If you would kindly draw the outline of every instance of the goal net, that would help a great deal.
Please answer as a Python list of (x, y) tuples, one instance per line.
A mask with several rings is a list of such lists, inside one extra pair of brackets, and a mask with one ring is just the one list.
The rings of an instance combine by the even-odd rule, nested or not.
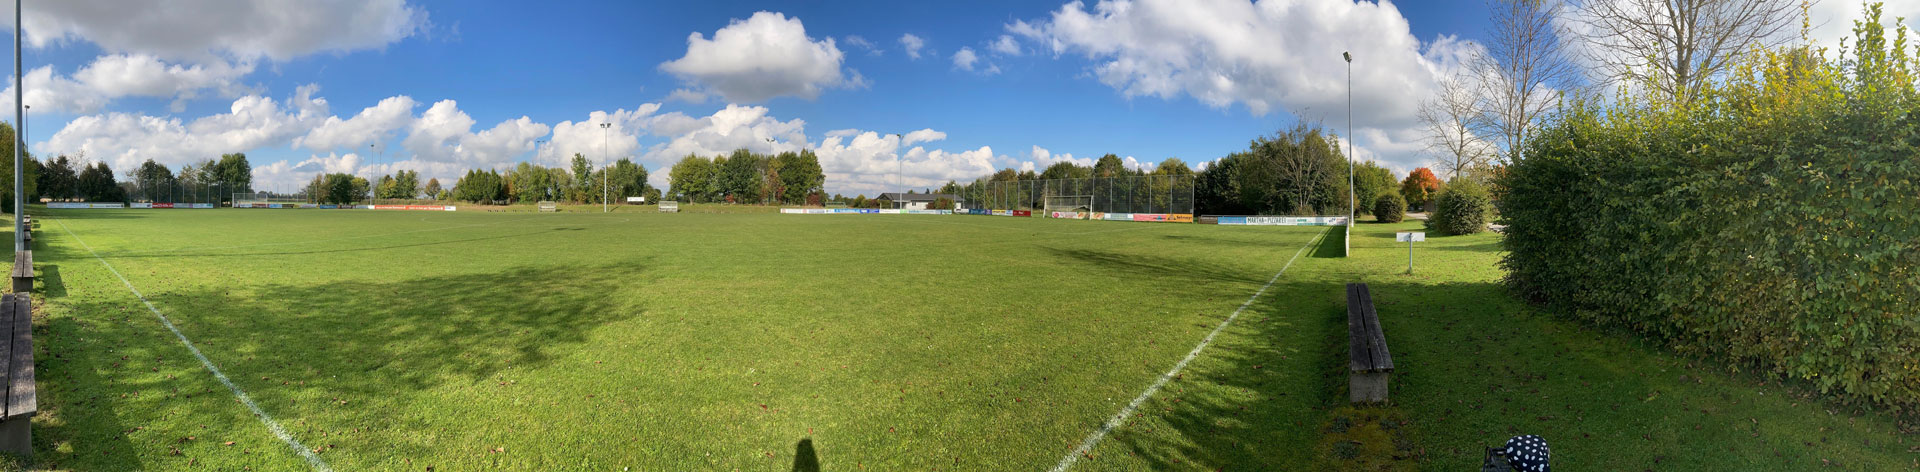
[(1093, 206), (1093, 195), (1051, 195), (1044, 198), (1044, 209), (1048, 217), (1074, 219), (1090, 219)]

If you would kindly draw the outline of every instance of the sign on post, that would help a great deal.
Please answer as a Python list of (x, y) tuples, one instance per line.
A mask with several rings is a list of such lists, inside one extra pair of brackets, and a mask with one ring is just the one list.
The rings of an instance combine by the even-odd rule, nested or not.
[(1409, 265), (1408, 274), (1413, 273), (1413, 242), (1423, 242), (1425, 239), (1425, 232), (1400, 232), (1396, 234), (1396, 241), (1403, 242), (1407, 242), (1409, 246)]

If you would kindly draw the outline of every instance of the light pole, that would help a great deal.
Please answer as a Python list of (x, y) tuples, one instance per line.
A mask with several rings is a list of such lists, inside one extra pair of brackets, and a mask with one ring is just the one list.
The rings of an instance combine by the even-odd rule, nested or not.
[[(14, 146), (14, 184), (13, 189), (14, 231), (15, 253), (27, 250), (24, 237), (24, 227), (21, 216), (25, 213), (23, 205), (24, 173), (22, 158), (23, 154), (21, 133), (16, 133)], [(22, 64), (21, 53), (21, 5), (25, 0), (16, 0), (16, 18), (14, 24), (15, 102), (17, 106), (17, 122), (23, 122), (25, 114), (23, 102), (23, 79), (21, 75)]]
[[(608, 146), (610, 127), (611, 124), (603, 122), (599, 125), (603, 130), (603, 162), (608, 155)], [(607, 197), (608, 199), (607, 170), (603, 170), (601, 178), (603, 185), (603, 213), (608, 212)]]
[[(904, 154), (900, 152), (896, 152), (896, 190), (903, 190), (895, 197), (900, 197), (904, 195), (902, 179)], [(900, 141), (902, 146), (906, 144), (902, 135), (898, 133), (892, 134)], [(898, 207), (900, 202), (890, 202)]]
[(1349, 185), (1350, 199), (1349, 216), (1346, 227), (1347, 242), (1343, 251), (1343, 256), (1350, 254), (1351, 240), (1351, 229), (1355, 223), (1357, 198), (1354, 186), (1354, 165), (1353, 142), (1355, 138), (1352, 126), (1352, 90), (1351, 67), (1351, 52), (1343, 52), (1343, 58), (1347, 64), (1348, 86), (1348, 124), (1347, 131), (1349, 135), (1347, 139), (1349, 151), (1347, 157), (1349, 164)]
[[(540, 147), (540, 145), (547, 142), (547, 140), (536, 140), (535, 143), (534, 155), (531, 162), (536, 162), (539, 157), (538, 151)], [(553, 198), (549, 195), (545, 195), (546, 191), (544, 188), (542, 191), (543, 197), (548, 198)]]

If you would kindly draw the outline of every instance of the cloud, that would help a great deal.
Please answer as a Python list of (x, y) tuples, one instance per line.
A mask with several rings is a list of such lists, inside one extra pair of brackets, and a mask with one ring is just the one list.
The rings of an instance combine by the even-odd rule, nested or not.
[(976, 52), (969, 47), (963, 47), (951, 56), (955, 68), (972, 72), (978, 72), (984, 75), (991, 75), (999, 73), (1000, 69), (996, 65), (989, 63), (982, 64), (981, 59)]
[(661, 64), (660, 68), (704, 92), (715, 94), (730, 102), (759, 102), (782, 96), (815, 99), (823, 90), (837, 88), (856, 88), (864, 85), (864, 79), (855, 71), (842, 69), (843, 55), (831, 37), (817, 42), (808, 37), (800, 20), (776, 12), (757, 12), (746, 20), (735, 20), (714, 33), (711, 40), (696, 31), (688, 37), (688, 49), (684, 57)]
[(511, 162), (515, 157), (533, 150), (533, 141), (548, 134), (550, 129), (547, 125), (533, 122), (530, 118), (523, 116), (517, 119), (504, 121), (491, 128), (476, 133), (471, 130), (476, 121), (458, 108), (455, 100), (442, 100), (437, 102), (410, 124), (408, 136), (402, 141), (404, 148), (417, 159), (434, 162), (462, 163), (471, 166), (489, 166)]
[(843, 38), (842, 41), (852, 47), (857, 47), (867, 50), (869, 55), (874, 56), (880, 56), (885, 52), (875, 44), (861, 36), (855, 35), (850, 35)]
[(1015, 39), (1010, 35), (1003, 34), (993, 41), (989, 43), (989, 49), (997, 53), (1005, 55), (1014, 56), (1022, 55), (1024, 51)]
[(110, 0), (62, 0), (27, 3), (23, 16), (27, 43), (39, 49), (67, 40), (87, 40), (110, 52), (148, 54), (164, 58), (206, 60), (223, 55), (245, 60), (264, 58), (282, 61), (318, 52), (342, 52), (382, 47), (423, 31), (429, 24), (427, 12), (402, 0), (339, 0), (317, 1), (273, 0), (180, 0), (161, 2)]
[[(539, 150), (536, 159), (545, 166), (570, 166), (572, 155), (579, 154), (594, 162), (603, 164), (622, 158), (639, 157), (640, 144), (639, 137), (647, 133), (645, 128), (653, 114), (661, 107), (659, 103), (647, 103), (632, 110), (620, 109), (610, 113), (603, 111), (593, 111), (582, 121), (565, 121), (555, 125), (549, 142)], [(608, 128), (602, 129), (600, 124), (607, 124)]]
[[(192, 65), (169, 63), (151, 55), (137, 54), (111, 54), (98, 57), (71, 76), (58, 76), (49, 65), (33, 69), (26, 75), (25, 103), (43, 110), (73, 113), (90, 113), (98, 111), (115, 99), (132, 96), (175, 99), (175, 110), (182, 108), (185, 100), (196, 98), (204, 91), (210, 90), (222, 96), (235, 97), (251, 91), (239, 83), (239, 78), (253, 72), (254, 66), (250, 63), (236, 64), (218, 60)], [(0, 105), (10, 109), (13, 104), (11, 80), (0, 101)]]
[(282, 144), (304, 132), (326, 112), (325, 101), (311, 97), (317, 87), (305, 86), (284, 105), (272, 99), (254, 95), (245, 96), (234, 101), (227, 112), (184, 122), (179, 119), (124, 113), (82, 116), (73, 120), (40, 147), (47, 154), (83, 154), (89, 159), (105, 162), (117, 169), (129, 169), (148, 158), (174, 166), (217, 157), (223, 153), (242, 152)]
[(901, 45), (910, 59), (919, 59), (922, 55), (921, 51), (925, 46), (925, 41), (920, 37), (910, 33), (904, 34), (897, 40)]
[(405, 128), (413, 122), (413, 110), (419, 103), (407, 96), (394, 96), (382, 100), (375, 105), (364, 109), (352, 118), (343, 120), (336, 116), (330, 116), (302, 137), (294, 139), (293, 146), (304, 147), (317, 151), (328, 151), (342, 149), (356, 149), (364, 145), (384, 139), (388, 134)]
[(1404, 151), (1399, 141), (1374, 141), (1372, 137), (1401, 136), (1417, 126), (1417, 104), (1432, 95), (1437, 80), (1458, 70), (1461, 57), (1480, 47), (1477, 43), (1446, 36), (1424, 44), (1412, 35), (1407, 19), (1390, 3), (1322, 0), (1103, 0), (1090, 8), (1080, 2), (1066, 4), (1041, 21), (1015, 21), (1004, 30), (1046, 46), (1056, 56), (1078, 56), (1093, 62), (1088, 74), (1128, 98), (1147, 96), (1170, 100), (1187, 97), (1219, 110), (1243, 107), (1254, 116), (1284, 110), (1304, 120), (1344, 128), (1347, 121), (1348, 69), (1340, 54), (1347, 50), (1353, 54), (1352, 98), (1353, 122), (1363, 145), (1387, 160), (1404, 165), (1424, 163), (1419, 151)]

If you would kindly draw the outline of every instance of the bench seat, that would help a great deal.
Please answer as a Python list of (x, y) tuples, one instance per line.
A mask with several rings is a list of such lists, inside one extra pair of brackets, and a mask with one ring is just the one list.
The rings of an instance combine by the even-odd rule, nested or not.
[(28, 293), (32, 291), (34, 276), (32, 250), (15, 252), (14, 263), (10, 273), (12, 281), (12, 292), (19, 293)]
[(1350, 402), (1355, 403), (1374, 403), (1388, 401), (1388, 385), (1394, 366), (1367, 284), (1357, 283), (1347, 284), (1347, 306), (1349, 318), (1350, 372)]
[(0, 450), (25, 458), (32, 457), (31, 418), (37, 414), (37, 394), (32, 344), (31, 296), (26, 294), (0, 294), (0, 372), (5, 374), (5, 401), (0, 403), (4, 409), (0, 414)]

